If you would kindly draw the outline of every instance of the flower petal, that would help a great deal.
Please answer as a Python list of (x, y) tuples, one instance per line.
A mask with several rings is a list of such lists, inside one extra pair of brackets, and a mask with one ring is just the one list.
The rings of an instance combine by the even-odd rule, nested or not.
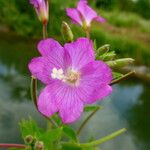
[(112, 87), (108, 85), (102, 85), (104, 84), (100, 85), (97, 87), (95, 89), (92, 94), (90, 98), (85, 100), (84, 102), (88, 104), (90, 104), (94, 103), (99, 100), (101, 100), (106, 97), (112, 93)]
[(30, 71), (32, 75), (36, 77), (38, 79), (42, 81), (43, 83), (48, 84), (51, 82), (50, 75), (50, 69), (49, 71), (50, 66), (47, 65), (49, 64), (47, 59), (43, 57), (36, 57), (38, 58), (33, 58), (28, 65)]
[(39, 42), (38, 47), (39, 52), (43, 55), (42, 56), (47, 58), (49, 62), (49, 66), (52, 68), (50, 69), (55, 68), (60, 69), (64, 69), (65, 65), (64, 67), (64, 50), (62, 46), (56, 41), (52, 39), (45, 39), (47, 40), (43, 40)]
[(39, 7), (39, 4), (37, 0), (29, 0), (30, 4), (32, 4), (35, 8)]
[[(67, 124), (70, 123), (74, 122), (75, 121), (80, 117), (82, 112), (83, 112), (83, 106), (84, 108), (83, 103), (83, 102), (78, 99), (73, 98), (73, 95), (71, 99), (68, 98), (68, 102), (67, 100), (63, 102), (60, 108), (60, 109), (59, 113), (62, 119), (63, 123)], [(72, 95), (71, 92), (70, 95)]]
[(77, 23), (81, 25), (82, 25), (82, 21), (80, 17), (80, 15), (77, 9), (71, 8), (67, 8), (66, 11), (67, 12), (67, 16), (69, 16), (71, 18), (73, 23)]
[(90, 79), (94, 80), (92, 79), (99, 81), (99, 83), (104, 84), (109, 84), (111, 82), (112, 78), (112, 72), (108, 65), (102, 61), (94, 61), (92, 62), (91, 62), (82, 68), (81, 71), (82, 76), (81, 78), (85, 81)]
[(86, 1), (84, 0), (80, 0), (78, 4), (77, 9), (81, 14), (82, 16), (85, 20), (88, 26), (90, 26), (90, 24), (95, 17), (97, 17), (97, 13), (90, 7), (88, 5)]
[(96, 16), (98, 17), (94, 18), (94, 20), (102, 23), (106, 22), (106, 19), (100, 16)]
[(47, 86), (46, 87), (41, 93), (38, 99), (38, 110), (43, 114), (48, 117), (49, 117), (58, 111), (57, 105), (53, 102), (55, 101), (52, 101), (51, 94), (51, 85)]
[(100, 61), (95, 61), (88, 64), (84, 67), (81, 70), (81, 77), (80, 84), (83, 89), (79, 90), (82, 91), (88, 91), (87, 95), (90, 94), (86, 99), (84, 99), (82, 100), (86, 103), (92, 103), (105, 97), (111, 93), (112, 92), (112, 88), (109, 85), (112, 79), (112, 72), (111, 70), (104, 62)]
[(51, 93), (51, 97), (52, 101), (57, 107), (61, 118), (64, 124), (65, 123), (69, 123), (73, 122), (79, 118), (83, 110), (83, 103), (78, 95), (76, 91), (76, 88), (72, 86), (68, 85), (63, 82), (59, 81), (55, 81), (57, 82), (53, 82), (49, 87), (49, 93)]
[(50, 38), (42, 40), (38, 43), (38, 47), (37, 45), (39, 52), (40, 52), (42, 56), (47, 56), (45, 57), (50, 56), (53, 55), (51, 54), (55, 52), (58, 53), (63, 53), (63, 47), (56, 41), (53, 39)]
[(65, 50), (70, 56), (72, 63), (71, 65), (73, 69), (78, 70), (90, 62), (93, 61), (95, 56), (94, 55), (93, 45), (91, 41), (87, 38), (79, 38), (77, 41), (67, 44), (64, 45), (64, 48)]

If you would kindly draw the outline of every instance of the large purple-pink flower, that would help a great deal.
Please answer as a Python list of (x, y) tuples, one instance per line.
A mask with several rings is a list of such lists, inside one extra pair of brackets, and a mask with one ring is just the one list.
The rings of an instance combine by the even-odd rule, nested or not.
[(88, 6), (87, 1), (88, 0), (79, 0), (78, 5), (77, 3), (77, 8), (68, 8), (66, 9), (67, 15), (71, 18), (73, 23), (76, 23), (84, 27), (88, 27), (90, 26), (92, 21), (95, 20), (102, 23), (106, 21), (105, 19), (100, 16), (98, 16), (96, 12), (90, 7)]
[(49, 15), (49, 9), (48, 0), (29, 0), (32, 5), (33, 5), (40, 20), (41, 22), (42, 20), (43, 24), (47, 24)]
[(89, 39), (85, 38), (80, 38), (74, 42), (65, 44), (63, 48), (57, 41), (52, 39), (48, 39), (40, 41), (38, 45), (38, 49), (42, 56), (33, 58), (29, 64), (29, 69), (33, 76), (42, 81), (46, 86), (44, 90), (41, 93), (38, 99), (38, 108), (40, 112), (49, 117), (50, 116), (59, 111), (59, 114), (62, 119), (63, 123), (70, 123), (74, 121), (79, 118), (83, 110), (84, 105), (93, 103), (105, 97), (111, 93), (113, 89), (109, 85), (112, 79), (112, 72), (110, 68), (102, 61), (95, 61), (95, 57), (92, 43)]

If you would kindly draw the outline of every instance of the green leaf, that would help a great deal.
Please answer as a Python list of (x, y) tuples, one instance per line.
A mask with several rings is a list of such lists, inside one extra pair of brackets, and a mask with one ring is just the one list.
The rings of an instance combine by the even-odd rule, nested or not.
[(92, 106), (89, 105), (84, 107), (84, 112), (88, 112), (93, 111), (99, 108), (100, 110), (102, 107), (103, 106), (95, 105), (90, 105)]
[[(54, 149), (51, 147), (55, 146), (53, 144), (54, 141), (59, 141), (61, 139), (62, 133), (62, 128), (58, 128), (56, 129), (50, 130), (40, 135), (38, 139), (39, 139), (39, 140), (44, 142), (45, 148), (47, 148), (49, 150), (50, 149)], [(56, 147), (56, 144), (55, 145)]]
[(54, 113), (53, 118), (58, 125), (61, 125), (62, 123), (61, 119), (60, 118), (56, 113), (55, 115)]
[(67, 126), (63, 126), (63, 131), (65, 134), (66, 136), (67, 134), (67, 137), (74, 141), (77, 141), (77, 137), (76, 133), (71, 127)]
[(55, 129), (48, 131), (43, 134), (39, 136), (39, 139), (44, 141), (48, 140), (49, 141), (54, 141), (59, 140), (62, 134), (62, 128), (58, 128), (56, 129)]
[(22, 120), (19, 125), (20, 125), (21, 133), (23, 138), (24, 138), (28, 135), (32, 135), (34, 137), (39, 136), (42, 132), (43, 134), (43, 130), (40, 128), (38, 126), (35, 121), (31, 118), (29, 118), (29, 120), (22, 119), (24, 120)]

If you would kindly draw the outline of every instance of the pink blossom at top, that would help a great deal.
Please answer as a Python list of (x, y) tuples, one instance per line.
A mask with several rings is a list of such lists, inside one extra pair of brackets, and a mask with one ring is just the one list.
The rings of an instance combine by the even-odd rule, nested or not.
[(30, 2), (34, 7), (38, 16), (40, 20), (40, 22), (41, 20), (43, 24), (47, 24), (49, 15), (48, 12), (49, 14), (49, 9), (48, 0), (30, 0)]
[(72, 22), (80, 25), (84, 27), (88, 27), (90, 26), (92, 21), (94, 20), (102, 23), (106, 21), (105, 19), (100, 16), (98, 16), (96, 12), (89, 6), (86, 0), (79, 0), (78, 5), (77, 3), (77, 8), (67, 8), (66, 10), (67, 14), (72, 20)]
[(74, 42), (65, 44), (63, 48), (58, 42), (50, 38), (45, 40), (40, 41), (38, 45), (38, 49), (41, 55), (40, 57), (33, 58), (29, 64), (29, 69), (32, 75), (43, 82), (46, 86), (41, 93), (38, 99), (38, 108), (40, 112), (49, 117), (55, 113), (58, 112), (64, 124), (65, 123), (69, 123), (73, 122), (79, 118), (83, 110), (84, 104), (91, 104), (107, 96), (112, 92), (112, 88), (109, 85), (112, 79), (112, 72), (110, 68), (102, 61), (96, 61), (95, 58), (92, 41), (87, 38), (79, 38)]

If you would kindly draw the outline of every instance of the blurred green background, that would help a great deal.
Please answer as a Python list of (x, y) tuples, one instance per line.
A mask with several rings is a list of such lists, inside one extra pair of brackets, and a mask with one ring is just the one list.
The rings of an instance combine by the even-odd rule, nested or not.
[[(114, 86), (114, 92), (106, 101), (98, 102), (106, 108), (98, 113), (90, 122), (83, 132), (80, 137), (82, 141), (87, 140), (88, 136), (92, 138), (94, 137), (98, 138), (116, 130), (119, 128), (126, 127), (128, 128), (128, 133), (102, 146), (102, 150), (149, 150), (150, 148), (150, 96), (150, 44), (150, 0), (89, 0), (89, 4), (102, 16), (107, 19), (107, 22), (103, 24), (95, 23), (92, 26), (91, 37), (96, 40), (98, 46), (102, 46), (104, 44), (111, 44), (111, 50), (115, 50), (118, 55), (117, 57), (131, 57), (135, 59), (135, 64), (128, 69), (135, 69), (137, 72), (136, 76), (130, 80)], [(31, 58), (37, 55), (36, 44), (41, 39), (42, 35), (41, 25), (32, 6), (29, 4), (28, 0), (0, 0), (0, 142), (22, 142), (19, 131), (18, 122), (23, 118), (27, 118), (29, 115), (36, 119), (40, 125), (44, 127), (45, 124), (35, 110), (33, 105), (30, 100), (30, 91), (29, 87), (30, 83), (30, 74), (28, 70), (27, 65)], [(60, 29), (63, 20), (69, 23), (76, 38), (85, 35), (81, 28), (78, 26), (71, 24), (70, 19), (66, 17), (65, 8), (68, 7), (75, 7), (78, 0), (50, 0), (50, 16), (48, 28), (49, 37), (52, 37), (64, 44)], [(82, 116), (81, 120), (74, 126), (76, 128), (85, 116)], [(39, 90), (43, 87), (39, 86)]]

